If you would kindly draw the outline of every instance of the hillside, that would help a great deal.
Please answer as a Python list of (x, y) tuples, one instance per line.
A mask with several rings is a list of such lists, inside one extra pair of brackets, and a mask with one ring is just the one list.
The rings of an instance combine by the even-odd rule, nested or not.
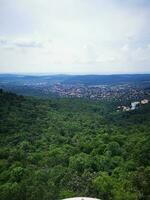
[(0, 90), (0, 154), (0, 195), (2, 200), (57, 200), (77, 196), (86, 196), (98, 198), (105, 200), (148, 200), (150, 197), (150, 134), (150, 104), (146, 105), (139, 109), (134, 111), (122, 113), (116, 113), (116, 104), (109, 102), (100, 102), (81, 99), (58, 98), (40, 99), (22, 96)]

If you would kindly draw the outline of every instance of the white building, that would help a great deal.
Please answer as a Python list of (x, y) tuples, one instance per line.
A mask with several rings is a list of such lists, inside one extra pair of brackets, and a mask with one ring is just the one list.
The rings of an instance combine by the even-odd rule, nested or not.
[(131, 105), (131, 110), (135, 110), (140, 103), (141, 102), (132, 102)]
[(150, 101), (147, 99), (143, 99), (142, 101), (141, 99), (141, 104), (146, 104)]

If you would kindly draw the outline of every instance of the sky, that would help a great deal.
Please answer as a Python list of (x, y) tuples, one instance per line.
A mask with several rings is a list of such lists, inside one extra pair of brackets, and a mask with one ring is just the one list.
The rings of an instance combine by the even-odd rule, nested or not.
[(63, 0), (0, 0), (0, 73), (48, 73), (55, 74), (59, 73), (82, 74), (95, 74), (150, 73), (150, 0)]

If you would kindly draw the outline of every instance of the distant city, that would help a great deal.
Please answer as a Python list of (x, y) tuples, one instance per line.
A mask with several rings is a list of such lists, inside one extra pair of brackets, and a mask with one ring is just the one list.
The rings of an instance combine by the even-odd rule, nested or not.
[[(89, 75), (84, 76), (75, 75), (77, 76), (64, 75), (38, 76), (16, 75), (0, 75), (0, 88), (8, 91), (12, 91), (17, 93), (29, 96), (33, 96), (46, 97), (52, 96), (72, 98), (83, 98), (100, 101), (112, 101), (112, 100), (120, 102), (128, 102), (128, 106), (121, 109), (124, 110), (129, 110), (129, 103), (134, 102), (139, 102), (145, 99), (148, 101), (150, 96), (150, 74), (144, 74), (142, 75), (96, 75)], [(131, 109), (132, 111), (133, 106), (132, 104)]]

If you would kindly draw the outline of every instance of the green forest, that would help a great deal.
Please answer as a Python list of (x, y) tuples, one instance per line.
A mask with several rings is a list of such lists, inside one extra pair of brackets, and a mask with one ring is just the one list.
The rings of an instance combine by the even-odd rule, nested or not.
[(32, 97), (27, 97), (0, 90), (0, 185), (0, 198), (3, 200), (60, 200), (69, 197), (82, 196), (86, 196), (98, 198), (102, 200), (150, 200), (150, 104), (144, 106), (136, 110), (128, 112), (116, 112), (117, 102), (112, 102), (92, 101), (84, 99), (58, 98), (52, 97), (47, 99), (43, 99)]

